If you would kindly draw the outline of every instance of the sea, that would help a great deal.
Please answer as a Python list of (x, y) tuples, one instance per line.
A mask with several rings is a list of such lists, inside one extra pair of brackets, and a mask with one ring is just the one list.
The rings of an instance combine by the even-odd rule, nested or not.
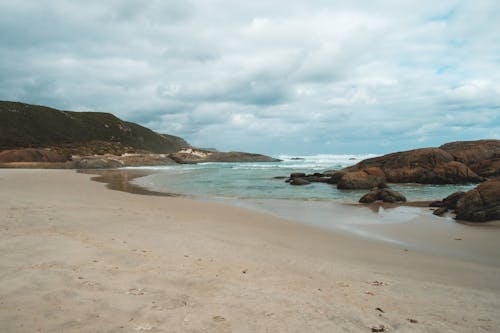
[[(342, 169), (365, 159), (377, 156), (373, 154), (356, 155), (344, 154), (320, 154), (318, 155), (284, 155), (274, 156), (283, 162), (235, 163), (205, 163), (190, 165), (177, 165), (145, 167), (155, 171), (151, 175), (136, 179), (133, 183), (146, 188), (161, 192), (174, 193), (208, 199), (277, 199), (284, 200), (335, 201), (347, 203), (357, 202), (361, 196), (365, 194), (368, 190), (338, 190), (335, 185), (320, 183), (314, 183), (303, 186), (292, 186), (279, 177), (286, 177), (295, 172), (311, 173)], [(391, 188), (404, 194), (409, 201), (417, 201), (441, 199), (456, 191), (470, 189), (474, 185), (432, 185), (410, 184), (390, 184)]]

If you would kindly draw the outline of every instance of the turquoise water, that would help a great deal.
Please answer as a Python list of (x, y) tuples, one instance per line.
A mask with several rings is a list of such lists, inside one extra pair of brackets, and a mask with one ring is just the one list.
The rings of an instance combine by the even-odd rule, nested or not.
[[(260, 163), (206, 163), (194, 165), (180, 165), (146, 168), (155, 170), (154, 174), (136, 179), (133, 183), (157, 191), (213, 198), (264, 199), (326, 200), (336, 200), (346, 202), (357, 202), (361, 196), (367, 192), (366, 190), (339, 190), (333, 185), (321, 183), (314, 183), (304, 186), (293, 186), (285, 183), (284, 179), (275, 179), (276, 176), (287, 176), (293, 172), (300, 172), (311, 173), (343, 168), (375, 155), (325, 155), (303, 156), (276, 156), (284, 162)], [(447, 185), (389, 184), (392, 188), (404, 194), (409, 201), (441, 199), (458, 190), (468, 190), (474, 185)]]

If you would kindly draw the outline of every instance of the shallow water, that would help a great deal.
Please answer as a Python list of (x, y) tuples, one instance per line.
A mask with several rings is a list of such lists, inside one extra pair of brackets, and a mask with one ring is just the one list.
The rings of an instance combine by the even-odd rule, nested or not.
[[(146, 168), (155, 170), (154, 174), (134, 180), (135, 184), (157, 191), (205, 197), (211, 197), (249, 199), (283, 199), (306, 200), (335, 200), (345, 202), (357, 202), (361, 196), (367, 192), (366, 190), (339, 190), (333, 185), (321, 183), (314, 183), (304, 186), (291, 186), (282, 179), (274, 179), (278, 176), (287, 176), (293, 172), (300, 172), (311, 173), (343, 168), (375, 155), (317, 155), (296, 157), (286, 156), (277, 156), (284, 162), (260, 163), (205, 163), (194, 165), (180, 165)], [(389, 184), (392, 188), (404, 194), (409, 201), (415, 201), (441, 199), (456, 191), (470, 189), (474, 185), (431, 185), (409, 184)]]

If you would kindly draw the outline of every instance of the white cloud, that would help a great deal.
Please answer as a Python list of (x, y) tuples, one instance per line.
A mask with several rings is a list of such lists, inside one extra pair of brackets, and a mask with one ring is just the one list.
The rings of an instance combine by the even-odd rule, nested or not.
[(287, 152), (380, 152), (426, 145), (436, 145), (446, 141), (493, 136), (500, 131), (500, 31), (496, 29), (500, 6), (496, 1), (471, 2), (458, 0), (406, 2), (391, 0), (367, 1), (290, 1), (285, 5), (277, 1), (233, 1), (211, 0), (175, 1), (88, 1), (84, 2), (62, 1), (0, 2), (0, 72), (0, 98), (43, 104), (65, 109), (86, 109), (111, 112), (123, 118), (150, 126), (159, 131), (183, 136), (195, 144), (231, 150), (244, 149), (270, 153)]

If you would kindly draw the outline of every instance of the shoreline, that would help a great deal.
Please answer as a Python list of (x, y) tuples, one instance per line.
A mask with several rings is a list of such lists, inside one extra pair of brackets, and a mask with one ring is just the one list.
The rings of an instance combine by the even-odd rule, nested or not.
[[(366, 240), (379, 242), (389, 245), (435, 255), (493, 265), (500, 267), (500, 262), (497, 258), (497, 247), (478, 245), (482, 240), (487, 244), (494, 244), (500, 236), (500, 221), (494, 221), (483, 224), (466, 223), (462, 221), (457, 221), (449, 217), (438, 217), (433, 215), (428, 205), (431, 201), (422, 201), (399, 203), (378, 203), (365, 204), (342, 202), (334, 200), (319, 200), (232, 198), (216, 198), (154, 191), (130, 182), (135, 179), (153, 174), (155, 170), (135, 169), (123, 169), (119, 170), (80, 170), (81, 173), (99, 175), (91, 180), (105, 183), (108, 188), (135, 194), (174, 197), (178, 196), (197, 201), (220, 203), (255, 211), (327, 231), (331, 231)], [(330, 223), (333, 217), (338, 216), (337, 223)]]
[[(214, 202), (203, 202), (181, 197), (146, 196), (108, 190), (104, 185), (88, 180), (93, 176), (66, 170), (4, 170), (0, 172), (1, 249), (0, 328), (7, 332), (42, 331), (179, 331), (246, 332), (267, 331), (369, 332), (372, 325), (383, 325), (393, 331), (500, 331), (500, 322), (496, 314), (500, 303), (500, 267), (423, 253), (318, 228), (262, 213)], [(344, 207), (350, 215), (359, 212), (355, 207)], [(338, 213), (336, 220), (349, 217)]]

